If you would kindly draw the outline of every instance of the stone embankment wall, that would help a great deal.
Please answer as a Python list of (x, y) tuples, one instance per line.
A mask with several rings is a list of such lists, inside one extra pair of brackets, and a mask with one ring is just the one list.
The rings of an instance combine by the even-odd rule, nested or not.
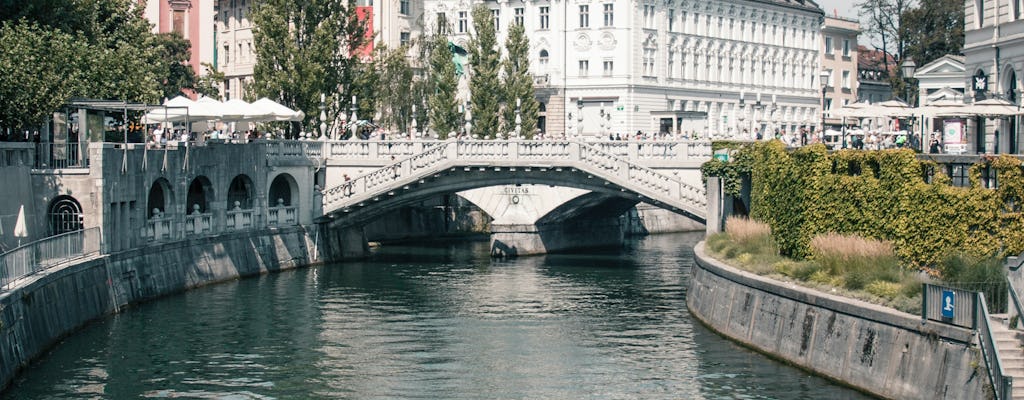
[(720, 334), (760, 351), (841, 382), (885, 398), (914, 399), (974, 399), (987, 397), (987, 379), (976, 348), (971, 345), (972, 331), (932, 322), (923, 323), (920, 317), (856, 300), (835, 296), (769, 279), (735, 269), (708, 257), (701, 242), (694, 250), (696, 262), (687, 294), (687, 303), (692, 315)]
[(6, 387), (20, 369), (42, 354), (59, 340), (93, 319), (116, 312), (128, 305), (212, 283), (315, 264), (321, 261), (318, 236), (315, 228), (292, 227), (288, 228), (230, 234), (152, 245), (88, 260), (33, 276), (13, 289), (0, 294), (0, 389)]

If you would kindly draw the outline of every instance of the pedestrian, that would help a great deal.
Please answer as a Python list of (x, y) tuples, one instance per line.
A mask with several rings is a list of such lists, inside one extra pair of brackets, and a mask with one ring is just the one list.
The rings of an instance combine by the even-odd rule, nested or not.
[(938, 139), (934, 137), (933, 136), (929, 149), (929, 153), (936, 154), (941, 152), (941, 144), (940, 144)]

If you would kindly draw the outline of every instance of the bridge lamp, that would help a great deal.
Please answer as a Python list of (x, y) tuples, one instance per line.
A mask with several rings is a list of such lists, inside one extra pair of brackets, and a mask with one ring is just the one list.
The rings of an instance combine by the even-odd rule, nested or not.
[(825, 132), (825, 128), (826, 98), (826, 94), (828, 86), (829, 80), (831, 74), (829, 70), (822, 70), (819, 74), (821, 88), (822, 92), (821, 115), (821, 125), (820, 134), (823, 141), (824, 139)]
[(353, 135), (354, 138), (357, 133), (358, 122), (357, 115), (357, 97), (353, 95), (352, 97), (352, 101), (350, 109), (351, 111), (351, 120)]
[(326, 132), (327, 126), (326, 119), (327, 119), (326, 115), (325, 94), (321, 93), (320, 97), (320, 101), (319, 108), (320, 112), (319, 116), (320, 122), (319, 128), (320, 132), (320, 140), (326, 140)]
[(464, 112), (465, 128), (466, 134), (467, 136), (471, 134), (471, 120), (470, 103), (466, 101), (464, 108), (465, 114)]
[(577, 128), (576, 136), (581, 138), (582, 134), (582, 130), (583, 126), (582, 125), (583, 117), (582, 113), (583, 109), (583, 101), (581, 98), (577, 100), (577, 124), (576, 128)]
[(521, 126), (522, 122), (521, 113), (521, 99), (517, 98), (516, 101), (515, 129), (515, 137), (518, 141), (520, 138), (522, 128)]
[(340, 122), (340, 129), (337, 129), (337, 134), (339, 141), (342, 137), (347, 131), (347, 127), (346, 123), (347, 115), (341, 107), (340, 100), (339, 98), (336, 109), (338, 113), (338, 117)]
[(412, 112), (412, 119), (411, 123), (412, 131), (410, 135), (411, 136), (416, 136), (417, 134), (417, 129), (416, 110), (416, 106), (414, 103), (411, 110)]

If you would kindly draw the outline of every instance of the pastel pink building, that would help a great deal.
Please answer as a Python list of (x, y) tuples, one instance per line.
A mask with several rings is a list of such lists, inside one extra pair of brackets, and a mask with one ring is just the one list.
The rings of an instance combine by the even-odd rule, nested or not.
[(178, 32), (191, 43), (191, 55), (189, 63), (197, 75), (205, 75), (206, 71), (200, 64), (209, 63), (216, 66), (216, 51), (215, 18), (217, 14), (218, 2), (214, 0), (138, 0), (143, 10), (144, 17), (152, 23), (154, 33)]

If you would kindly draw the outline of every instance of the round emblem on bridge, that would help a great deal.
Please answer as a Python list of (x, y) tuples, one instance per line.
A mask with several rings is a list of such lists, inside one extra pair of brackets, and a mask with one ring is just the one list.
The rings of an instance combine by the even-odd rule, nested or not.
[(513, 195), (511, 198), (512, 205), (513, 204), (518, 204), (520, 201), (520, 199), (518, 195)]

